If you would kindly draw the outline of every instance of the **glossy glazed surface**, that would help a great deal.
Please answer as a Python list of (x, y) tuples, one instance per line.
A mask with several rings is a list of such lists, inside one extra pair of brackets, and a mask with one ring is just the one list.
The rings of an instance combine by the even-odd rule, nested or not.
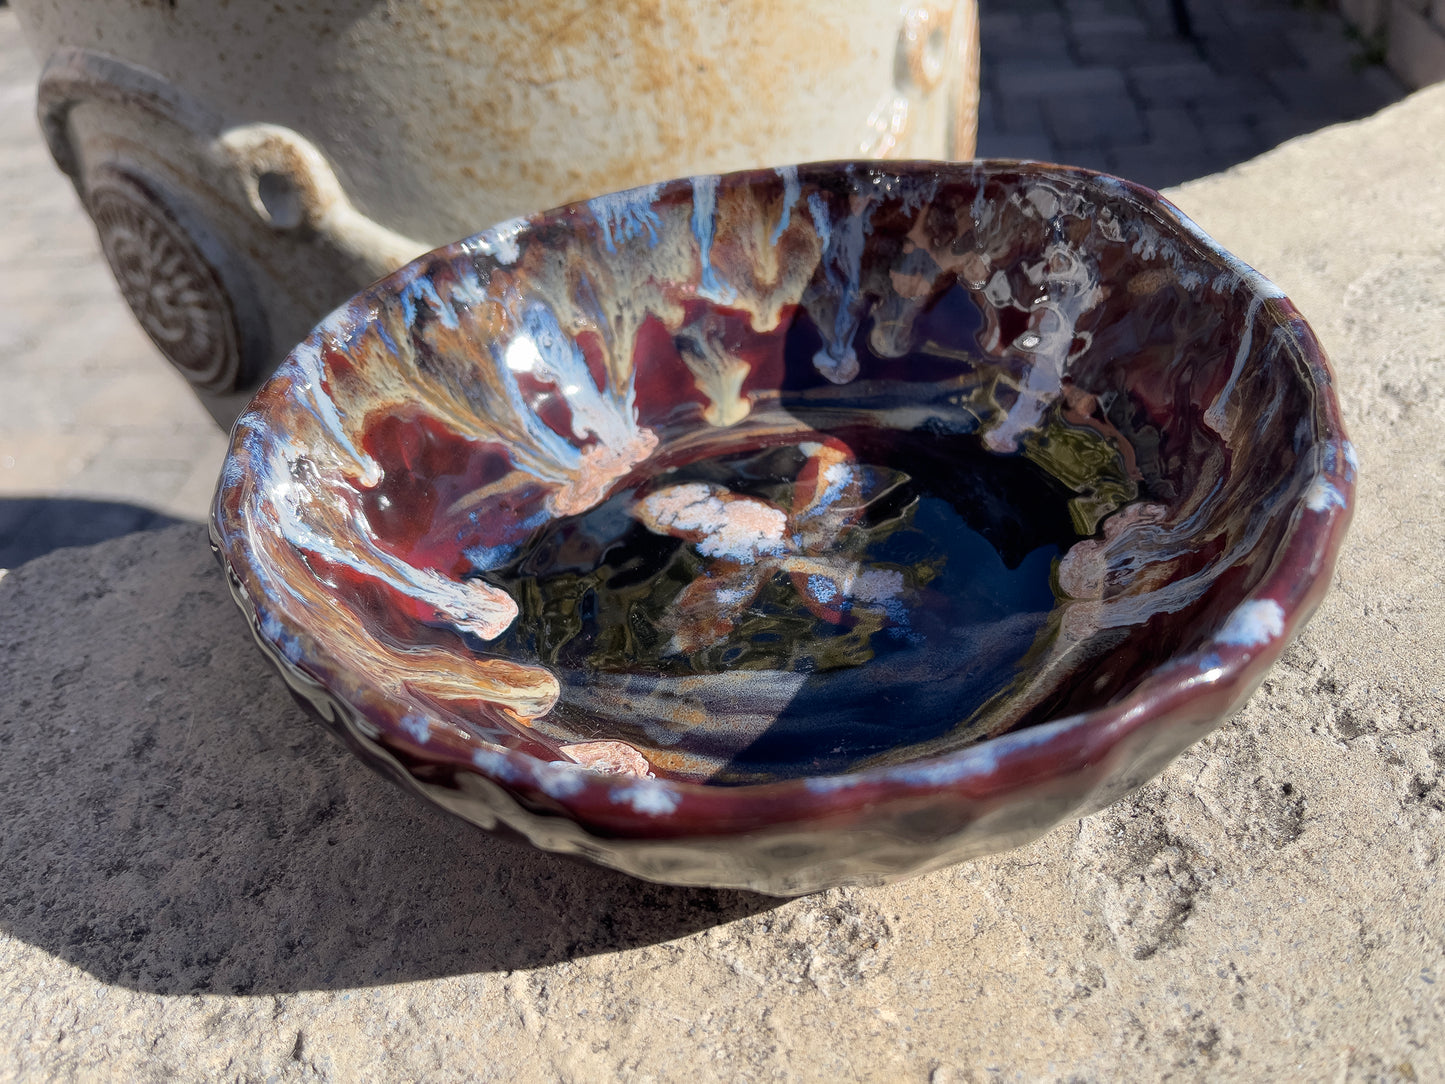
[(466, 817), (651, 878), (789, 892), (897, 875), (1015, 844), (1142, 781), (1240, 702), (1322, 595), (1347, 517), (1355, 470), (1317, 344), (1289, 302), (1149, 191), (1062, 166), (985, 164), (826, 165), (695, 179), (624, 192), (497, 227), (410, 264), (331, 316), (290, 358), (238, 422), (217, 502), (213, 534), (259, 639), (296, 689), (372, 760)]

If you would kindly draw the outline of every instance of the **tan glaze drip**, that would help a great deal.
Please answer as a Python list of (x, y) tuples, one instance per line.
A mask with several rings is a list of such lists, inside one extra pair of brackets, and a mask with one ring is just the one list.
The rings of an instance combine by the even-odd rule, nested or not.
[[(740, 388), (750, 369), (733, 351), (716, 316), (698, 312), (703, 244), (694, 228), (709, 237), (708, 264), (729, 309), (745, 316), (748, 329), (761, 335), (776, 331), (788, 306), (795, 305), (814, 275), (822, 254), (819, 238), (811, 228), (806, 207), (786, 203), (787, 187), (778, 195), (762, 189), (735, 188), (718, 194), (710, 212), (686, 187), (677, 185), (650, 201), (640, 199), (601, 208), (602, 214), (642, 223), (628, 240), (607, 235), (590, 245), (567, 246), (557, 259), (527, 261), (528, 296), (544, 300), (555, 312), (572, 314), (564, 326), (570, 335), (595, 334), (609, 380), (618, 388), (630, 384), (642, 325), (654, 320), (673, 336), (681, 335), (680, 354), (709, 405), (704, 414), (709, 424), (727, 427), (746, 418), (750, 404)], [(599, 308), (599, 298), (610, 299), (605, 312)]]
[[(786, 574), (809, 610), (832, 625), (842, 621), (844, 607), (869, 635), (889, 622), (888, 606), (904, 592), (903, 573), (892, 569), (866, 569), (849, 553), (844, 532), (864, 509), (858, 468), (845, 444), (809, 441), (798, 446), (806, 458), (795, 490), (793, 515), (764, 500), (732, 494), (721, 486), (693, 482), (670, 486), (651, 493), (634, 504), (631, 513), (651, 531), (683, 539), (709, 560), (704, 574), (683, 589), (667, 619), (672, 636), (669, 652), (688, 655), (722, 642), (735, 628), (737, 616), (752, 607), (763, 588), (776, 573)], [(886, 495), (885, 489), (870, 494), (870, 499)]]
[[(338, 600), (328, 566), (300, 547), (277, 547), (269, 581), (288, 584), (290, 589), (274, 598), (273, 607), (294, 619), (300, 615), (323, 628), (327, 653), (342, 665), (358, 667), (381, 692), (404, 703), (422, 695), (440, 701), (489, 702), (519, 724), (550, 711), (560, 692), (555, 678), (545, 669), (498, 658), (477, 657), (453, 648), (412, 646), (404, 650), (391, 649), (375, 638), (375, 628), (366, 617)], [(257, 544), (270, 544), (272, 528), (263, 517), (258, 522)], [(304, 640), (295, 646), (298, 652), (307, 651), (310, 645)]]
[(654, 774), (650, 763), (641, 752), (624, 742), (611, 740), (564, 744), (559, 751), (572, 761), (596, 771), (608, 774), (644, 778), (653, 778)]
[(751, 404), (742, 392), (743, 385), (751, 371), (750, 366), (730, 349), (725, 340), (726, 328), (722, 321), (710, 314), (699, 321), (692, 333), (679, 335), (676, 342), (681, 356), (693, 374), (697, 389), (709, 400), (703, 415), (708, 424), (717, 427), (727, 427), (745, 420), (750, 412)]

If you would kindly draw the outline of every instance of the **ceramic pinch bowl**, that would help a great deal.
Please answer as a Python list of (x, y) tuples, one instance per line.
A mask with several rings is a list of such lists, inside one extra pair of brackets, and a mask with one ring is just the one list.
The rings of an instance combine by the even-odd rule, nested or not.
[(1319, 345), (1291, 303), (1154, 192), (1089, 171), (1027, 163), (827, 164), (672, 181), (509, 222), (418, 259), (338, 309), (293, 353), (237, 423), (213, 510), (212, 539), (259, 642), (298, 696), (373, 766), (467, 820), (652, 880), (797, 895), (837, 884), (882, 882), (1021, 844), (1140, 785), (1239, 706), (1324, 595), (1349, 515), (1356, 469)]

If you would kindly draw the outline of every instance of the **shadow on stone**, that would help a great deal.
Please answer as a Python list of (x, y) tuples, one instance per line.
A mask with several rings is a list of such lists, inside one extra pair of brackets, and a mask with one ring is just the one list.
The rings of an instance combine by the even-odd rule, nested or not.
[(0, 579), (0, 860), (0, 928), (111, 983), (161, 994), (200, 992), (256, 994), (353, 987), (484, 971), (521, 969), (668, 940), (769, 909), (783, 901), (746, 893), (661, 887), (501, 841), (434, 811), (369, 771), (296, 707), (255, 646), (213, 560), (203, 527), (186, 525), (111, 541), (80, 553), (44, 557)]
[(179, 523), (177, 519), (145, 507), (119, 502), (73, 498), (22, 497), (0, 499), (0, 568), (13, 569), (28, 561), (61, 548), (91, 545), (135, 532), (158, 529)]

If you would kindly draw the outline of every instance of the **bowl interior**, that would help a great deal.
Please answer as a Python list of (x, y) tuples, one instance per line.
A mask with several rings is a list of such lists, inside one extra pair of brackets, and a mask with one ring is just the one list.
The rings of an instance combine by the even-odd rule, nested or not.
[(239, 540), (262, 634), (289, 660), (360, 708), (388, 743), (416, 759), (500, 748), (621, 773), (730, 786), (823, 775), (931, 756), (1119, 699), (1164, 661), (1207, 646), (1266, 572), (1328, 449), (1297, 313), (1267, 283), (1215, 248), (1155, 195), (1117, 181), (1058, 167), (985, 164), (950, 167), (805, 167), (654, 185), (504, 225), (418, 260), (335, 313), (290, 359), (239, 422), (216, 510), (221, 533)]

